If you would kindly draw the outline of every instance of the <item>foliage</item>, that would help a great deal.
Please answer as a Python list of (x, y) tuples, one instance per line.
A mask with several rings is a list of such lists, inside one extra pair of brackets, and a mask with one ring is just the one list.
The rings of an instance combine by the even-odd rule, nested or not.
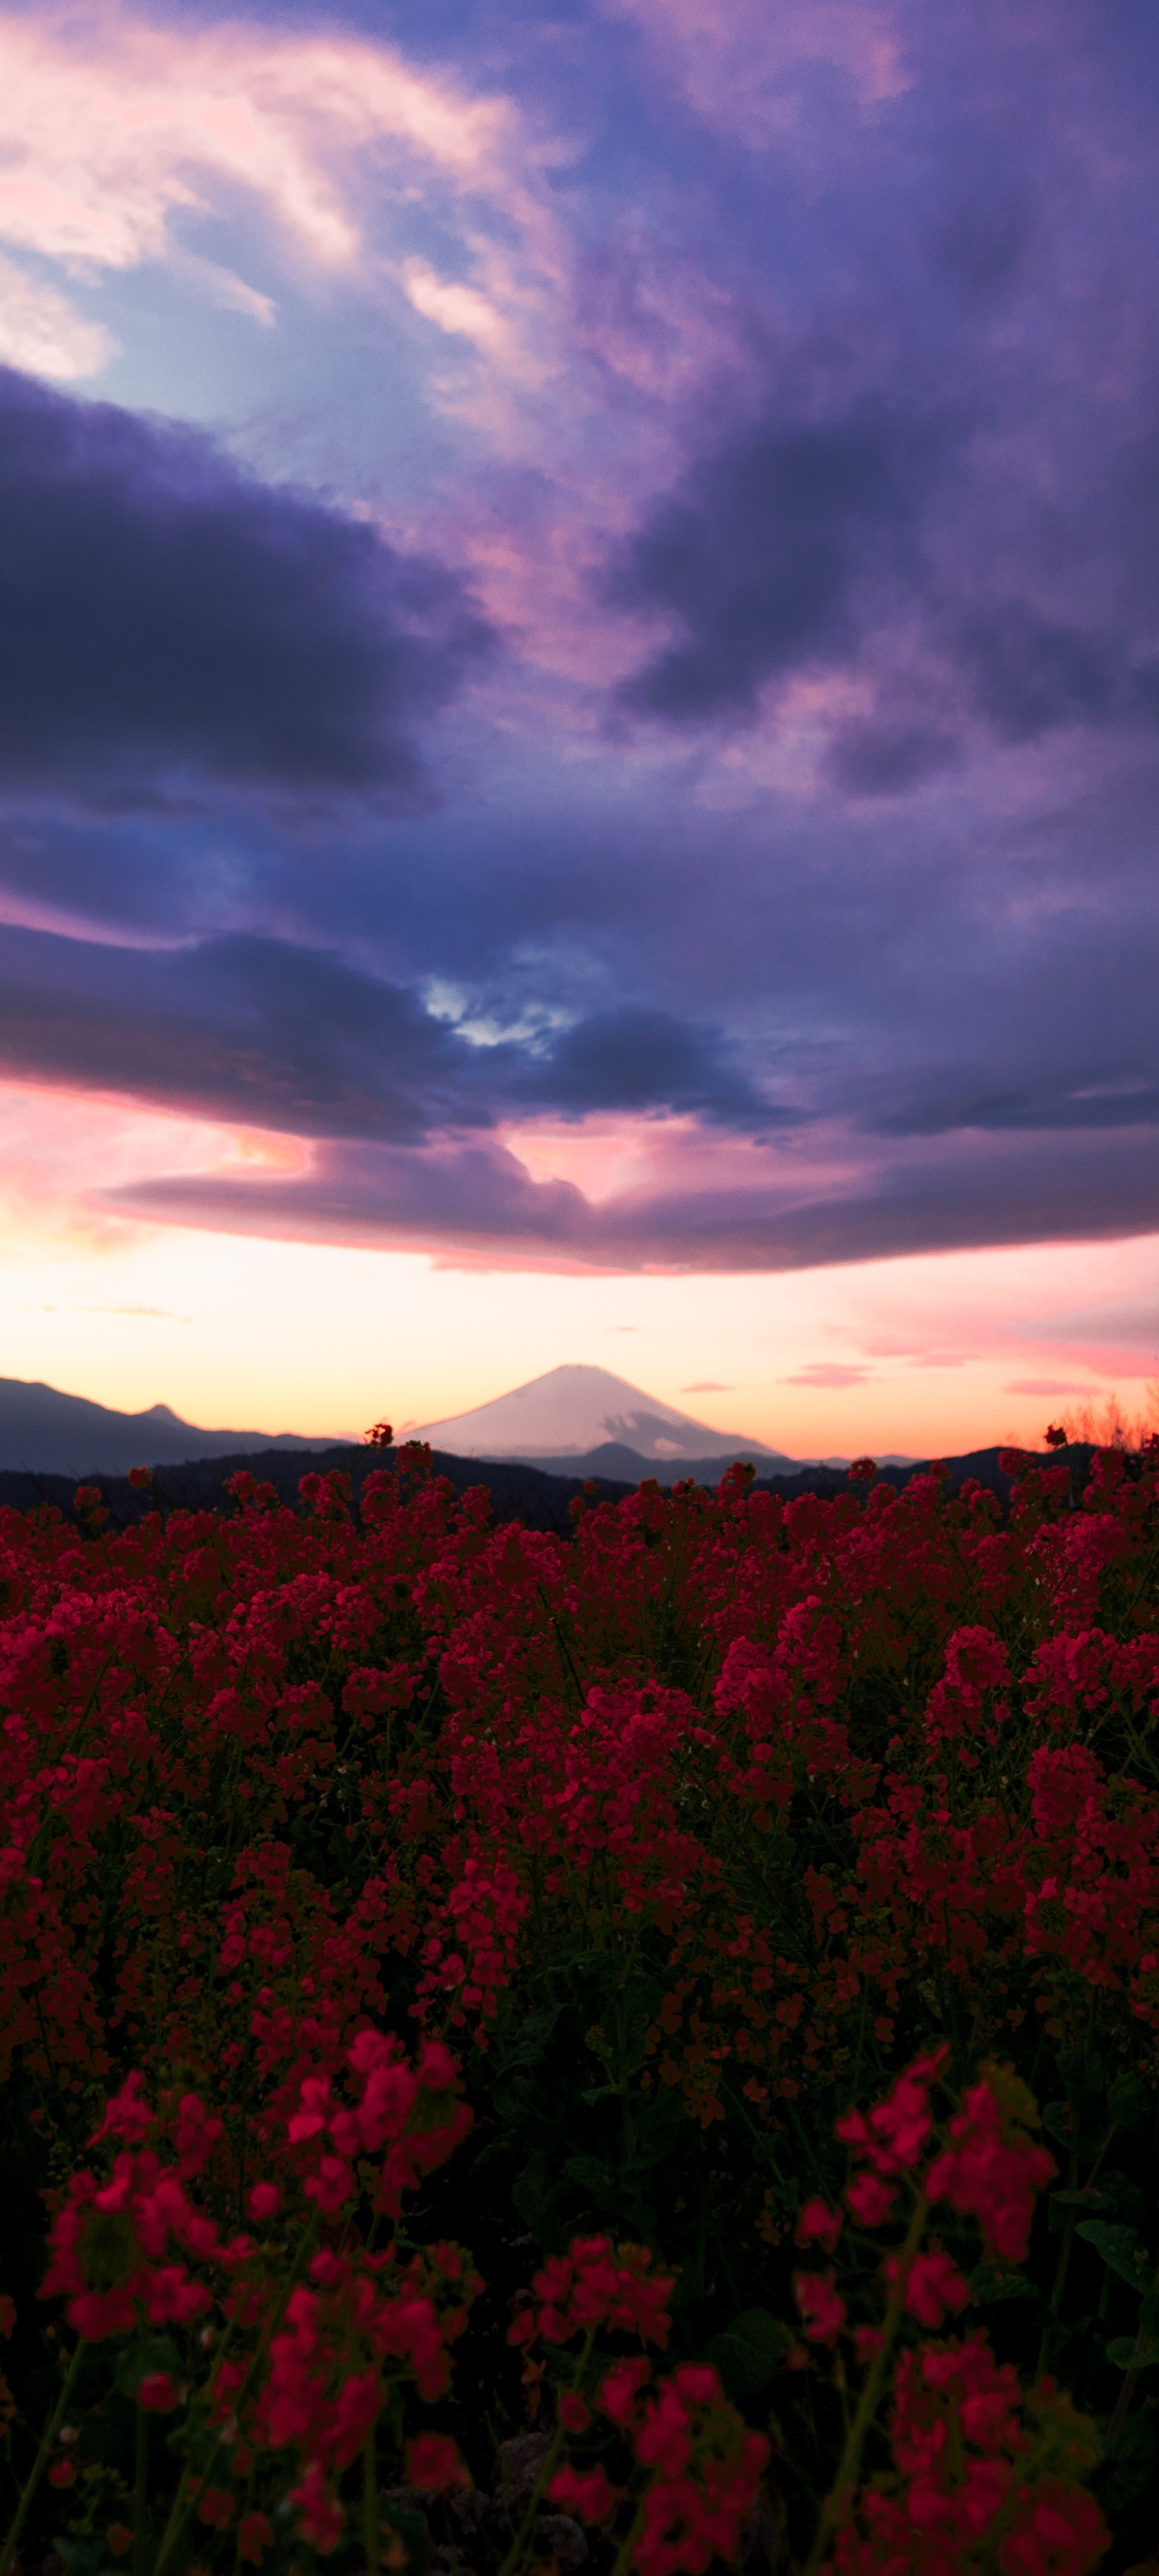
[(534, 2564), (697, 2576), (716, 2559), (890, 2576), (1075, 2576), (1140, 2560), (1155, 2539), (1159, 1966), (1159, 1445), (1101, 1453), (1078, 1510), (1066, 1466), (1020, 1462), (1010, 1520), (977, 1488), (949, 1502), (935, 1472), (896, 1494), (858, 1460), (847, 1498), (782, 1503), (733, 1470), (713, 1496), (691, 1485), (580, 1511), (573, 1541), (489, 1523), (485, 1494), (456, 1499), (412, 1449), (367, 1478), (356, 1521), (342, 1477), (303, 1479), (303, 1515), (239, 1476), (233, 1519), (181, 1512), (114, 1533), (96, 1489), (82, 1489), (83, 1533), (51, 1511), (0, 1516), (0, 2080), (4, 2087), (7, 2566), (38, 2567), (50, 2543), (68, 2576), (385, 2565), (520, 2576)]

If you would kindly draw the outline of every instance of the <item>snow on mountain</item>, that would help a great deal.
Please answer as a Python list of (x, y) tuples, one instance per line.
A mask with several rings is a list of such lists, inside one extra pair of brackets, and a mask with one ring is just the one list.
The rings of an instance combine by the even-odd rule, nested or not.
[(785, 1455), (754, 1439), (706, 1425), (599, 1366), (562, 1365), (500, 1397), (463, 1414), (422, 1425), (405, 1436), (429, 1441), (434, 1448), (459, 1456), (525, 1460), (581, 1458), (610, 1440), (651, 1461), (697, 1460), (720, 1451), (789, 1464)]

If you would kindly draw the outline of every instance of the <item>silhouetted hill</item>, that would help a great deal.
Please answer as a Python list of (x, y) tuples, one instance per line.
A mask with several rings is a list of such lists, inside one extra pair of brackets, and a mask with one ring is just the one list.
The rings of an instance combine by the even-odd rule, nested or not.
[[(151, 1488), (139, 1492), (125, 1478), (104, 1476), (97, 1480), (114, 1526), (128, 1526), (155, 1510), (235, 1510), (227, 1481), (243, 1469), (272, 1486), (281, 1502), (297, 1506), (302, 1476), (339, 1470), (349, 1476), (355, 1500), (368, 1473), (398, 1469), (398, 1453), (377, 1451), (362, 1443), (319, 1450), (268, 1447), (222, 1457), (159, 1464)], [(527, 1527), (569, 1535), (574, 1526), (570, 1506), (578, 1495), (588, 1500), (617, 1501), (634, 1491), (641, 1480), (657, 1477), (657, 1461), (637, 1461), (644, 1472), (621, 1478), (553, 1474), (535, 1466), (433, 1453), (433, 1472), (448, 1479), (458, 1494), (483, 1486), (491, 1495), (496, 1522), (517, 1521)], [(0, 1471), (0, 1505), (25, 1510), (51, 1502), (73, 1520), (76, 1477)], [(775, 1492), (788, 1501), (810, 1493), (828, 1499), (850, 1491), (847, 1474), (833, 1467), (816, 1466), (756, 1479), (751, 1492)], [(970, 1478), (996, 1494), (1005, 1509), (1012, 1486), (998, 1465), (999, 1449), (993, 1446), (945, 1461), (947, 1488), (953, 1494)], [(1077, 1442), (1066, 1454), (1076, 1496), (1086, 1483), (1093, 1449)], [(901, 1490), (926, 1467), (920, 1462), (904, 1467), (882, 1466), (878, 1480)], [(693, 1471), (687, 1462), (676, 1462), (683, 1476)], [(719, 1482), (717, 1473), (698, 1482)]]
[(333, 1434), (319, 1440), (293, 1432), (272, 1435), (255, 1429), (207, 1430), (185, 1421), (163, 1403), (132, 1414), (60, 1391), (44, 1383), (0, 1378), (0, 1469), (86, 1478), (96, 1474), (120, 1475), (139, 1464), (176, 1463), (255, 1449), (288, 1448), (297, 1452), (331, 1444)]

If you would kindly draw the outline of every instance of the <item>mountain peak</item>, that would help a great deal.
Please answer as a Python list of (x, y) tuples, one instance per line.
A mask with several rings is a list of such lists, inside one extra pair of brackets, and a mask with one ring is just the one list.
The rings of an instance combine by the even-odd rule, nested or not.
[(625, 1445), (642, 1458), (657, 1460), (696, 1459), (718, 1451), (741, 1451), (765, 1458), (781, 1457), (763, 1442), (709, 1425), (669, 1405), (609, 1370), (588, 1363), (562, 1364), (495, 1399), (461, 1415), (423, 1424), (410, 1436), (427, 1440), (436, 1448), (461, 1456), (522, 1459), (580, 1457), (610, 1441)]

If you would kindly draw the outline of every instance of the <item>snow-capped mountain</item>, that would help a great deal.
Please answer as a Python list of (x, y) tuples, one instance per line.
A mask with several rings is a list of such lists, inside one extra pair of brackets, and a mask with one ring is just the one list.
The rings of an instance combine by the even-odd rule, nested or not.
[(741, 1454), (779, 1465), (793, 1464), (786, 1456), (747, 1436), (706, 1425), (600, 1367), (572, 1363), (558, 1367), (508, 1393), (466, 1413), (422, 1425), (404, 1436), (427, 1440), (436, 1449), (459, 1456), (558, 1462), (581, 1458), (611, 1442), (648, 1461), (699, 1460), (718, 1453)]

